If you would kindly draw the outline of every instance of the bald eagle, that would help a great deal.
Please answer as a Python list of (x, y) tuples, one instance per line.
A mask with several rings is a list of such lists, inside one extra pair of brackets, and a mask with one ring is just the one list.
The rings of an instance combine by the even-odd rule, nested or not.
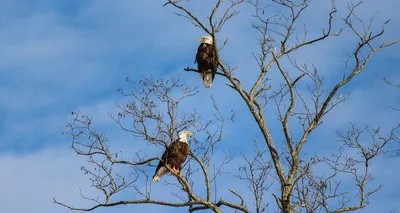
[(179, 138), (174, 141), (166, 150), (161, 157), (162, 161), (159, 162), (152, 180), (153, 182), (157, 182), (160, 178), (169, 172), (169, 170), (164, 166), (165, 162), (173, 171), (175, 175), (177, 175), (182, 176), (180, 172), (182, 168), (182, 165), (186, 159), (189, 153), (189, 145), (187, 140), (187, 136), (192, 136), (192, 133), (188, 131), (183, 131), (179, 133)]
[(195, 60), (195, 64), (197, 61), (198, 69), (198, 70), (203, 80), (203, 83), (206, 88), (210, 88), (212, 85), (213, 80), (218, 67), (218, 62), (217, 58), (216, 53), (214, 50), (213, 44), (213, 40), (211, 36), (204, 36), (199, 39), (201, 43), (198, 48)]

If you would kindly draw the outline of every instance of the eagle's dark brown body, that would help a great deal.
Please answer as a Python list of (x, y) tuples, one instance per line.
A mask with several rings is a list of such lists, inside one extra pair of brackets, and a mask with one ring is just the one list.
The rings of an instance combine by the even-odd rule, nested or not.
[(185, 161), (189, 153), (189, 146), (187, 142), (182, 142), (177, 139), (171, 144), (163, 154), (161, 158), (163, 160), (159, 162), (155, 174), (153, 177), (154, 182), (158, 181), (160, 177), (168, 173), (168, 169), (164, 166), (165, 164), (169, 165), (172, 169), (176, 168), (179, 172), (182, 168), (182, 165)]
[(206, 88), (210, 88), (212, 85), (213, 80), (216, 72), (217, 72), (218, 63), (214, 49), (213, 44), (203, 43), (201, 43), (198, 48), (198, 51), (197, 51), (195, 63), (197, 62), (198, 66), (198, 70), (202, 76), (204, 85)]

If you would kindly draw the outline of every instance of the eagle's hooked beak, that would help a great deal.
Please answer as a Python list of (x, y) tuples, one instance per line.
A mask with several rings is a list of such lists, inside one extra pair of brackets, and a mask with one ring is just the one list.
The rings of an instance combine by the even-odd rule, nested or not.
[(204, 38), (200, 38), (199, 42), (202, 42), (200, 43), (204, 42)]
[(194, 134), (192, 132), (188, 131), (187, 132), (187, 136), (192, 136)]

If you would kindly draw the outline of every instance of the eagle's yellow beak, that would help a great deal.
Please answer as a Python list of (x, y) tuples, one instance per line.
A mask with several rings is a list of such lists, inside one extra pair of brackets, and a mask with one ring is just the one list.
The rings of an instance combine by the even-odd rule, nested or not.
[(204, 40), (204, 38), (200, 38), (199, 42), (203, 42)]
[(187, 136), (192, 136), (194, 134), (192, 132), (188, 131), (187, 132)]

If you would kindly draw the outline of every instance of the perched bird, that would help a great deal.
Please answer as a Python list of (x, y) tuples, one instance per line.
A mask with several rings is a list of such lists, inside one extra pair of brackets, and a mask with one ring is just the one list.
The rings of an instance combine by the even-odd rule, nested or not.
[(214, 79), (215, 74), (217, 71), (218, 65), (218, 61), (216, 53), (213, 46), (213, 40), (211, 36), (204, 36), (199, 39), (201, 43), (198, 48), (195, 60), (195, 62), (198, 66), (198, 70), (203, 80), (203, 83), (206, 88), (210, 88)]
[(165, 166), (165, 164), (169, 166), (173, 171), (174, 175), (182, 176), (180, 172), (182, 168), (182, 165), (186, 159), (189, 153), (189, 146), (187, 138), (187, 136), (192, 136), (192, 133), (189, 131), (183, 131), (178, 134), (179, 138), (174, 141), (166, 150), (161, 157), (162, 161), (160, 161), (157, 167), (152, 181), (156, 182), (163, 176), (169, 172), (169, 171)]

